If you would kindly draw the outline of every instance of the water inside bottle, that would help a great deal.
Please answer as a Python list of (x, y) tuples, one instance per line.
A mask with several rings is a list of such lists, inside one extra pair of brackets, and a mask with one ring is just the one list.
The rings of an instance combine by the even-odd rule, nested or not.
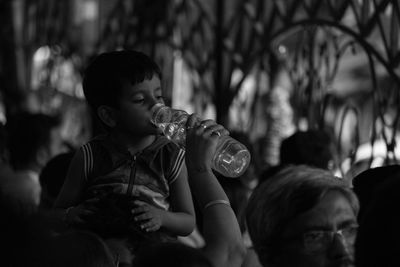
[(157, 123), (156, 126), (160, 128), (166, 137), (170, 140), (181, 146), (185, 145), (185, 130), (180, 124), (176, 123), (173, 123), (168, 122), (164, 123)]
[(250, 162), (250, 154), (246, 148), (241, 144), (236, 144), (229, 141), (229, 137), (226, 141), (221, 142), (220, 147), (217, 147), (217, 152), (213, 161), (214, 169), (218, 169), (221, 174), (227, 177), (231, 177), (233, 178), (242, 175), (247, 168)]

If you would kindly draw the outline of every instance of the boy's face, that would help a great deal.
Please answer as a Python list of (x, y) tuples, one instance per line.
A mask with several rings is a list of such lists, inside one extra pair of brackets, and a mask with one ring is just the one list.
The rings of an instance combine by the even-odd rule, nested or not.
[(144, 80), (143, 82), (133, 85), (127, 83), (122, 89), (119, 101), (119, 108), (115, 110), (115, 114), (116, 126), (119, 131), (127, 132), (129, 134), (142, 136), (156, 134), (159, 130), (150, 122), (151, 116), (151, 108), (157, 103), (164, 103), (162, 95), (161, 84), (159, 77), (154, 74), (151, 80)]

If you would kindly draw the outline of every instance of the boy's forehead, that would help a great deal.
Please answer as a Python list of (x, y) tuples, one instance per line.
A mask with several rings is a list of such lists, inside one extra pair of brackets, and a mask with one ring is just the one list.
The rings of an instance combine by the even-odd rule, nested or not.
[(161, 90), (161, 82), (159, 78), (155, 75), (152, 75), (154, 76), (150, 79), (144, 79), (143, 81), (132, 85), (133, 84), (127, 84), (124, 87), (125, 90), (129, 90), (131, 92), (138, 92), (152, 90), (150, 91)]

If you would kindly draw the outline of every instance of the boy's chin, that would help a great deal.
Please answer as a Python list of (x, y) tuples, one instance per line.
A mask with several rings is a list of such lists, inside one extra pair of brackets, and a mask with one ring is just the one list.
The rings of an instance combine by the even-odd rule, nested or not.
[(158, 135), (162, 134), (163, 132), (161, 131), (163, 130), (158, 127), (154, 126), (153, 126), (151, 130), (151, 134)]

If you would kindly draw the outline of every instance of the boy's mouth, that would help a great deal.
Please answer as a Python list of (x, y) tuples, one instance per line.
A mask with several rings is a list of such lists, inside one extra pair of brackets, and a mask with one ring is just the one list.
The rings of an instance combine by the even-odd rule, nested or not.
[(157, 133), (162, 134), (163, 132), (161, 128), (154, 123), (155, 122), (150, 121), (150, 123), (151, 127), (157, 130)]

